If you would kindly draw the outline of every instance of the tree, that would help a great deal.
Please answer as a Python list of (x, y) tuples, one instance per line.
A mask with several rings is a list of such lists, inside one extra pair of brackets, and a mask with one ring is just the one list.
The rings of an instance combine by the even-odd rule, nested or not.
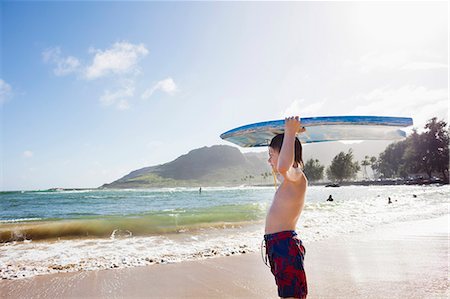
[(353, 162), (353, 153), (351, 148), (347, 153), (341, 152), (333, 158), (331, 165), (327, 169), (326, 173), (328, 178), (332, 181), (336, 181), (341, 182), (344, 180), (355, 178), (357, 173), (360, 169), (359, 162)]
[(306, 163), (304, 167), (304, 172), (307, 178), (312, 181), (317, 181), (323, 179), (324, 168), (326, 168), (324, 166), (320, 164), (318, 159), (309, 159)]
[(424, 127), (426, 131), (420, 134), (417, 133), (417, 130), (413, 130), (413, 133), (404, 140), (396, 143), (390, 144), (379, 156), (377, 162), (372, 166), (384, 177), (390, 177), (399, 176), (406, 177), (411, 174), (425, 172), (431, 178), (434, 171), (440, 173), (444, 180), (448, 183), (449, 157), (449, 130), (445, 121), (438, 121), (437, 118), (431, 118)]
[(430, 119), (425, 126), (426, 131), (423, 134), (423, 140), (427, 147), (426, 148), (423, 159), (423, 165), (424, 169), (430, 178), (431, 178), (433, 171), (440, 172), (443, 176), (444, 180), (448, 180), (449, 158), (449, 132), (446, 128), (447, 124), (444, 120), (438, 121), (435, 116), (434, 118)]
[(395, 177), (399, 175), (399, 170), (401, 165), (404, 164), (403, 155), (405, 151), (406, 145), (406, 141), (400, 141), (400, 142), (389, 144), (385, 151), (380, 154), (376, 167), (377, 171), (382, 175), (382, 177), (388, 178)]
[(265, 172), (260, 174), (262, 178), (262, 181), (261, 182), (265, 181), (263, 182), (265, 182), (268, 176), (268, 174), (269, 173)]
[(373, 174), (374, 180), (378, 174), (376, 166), (377, 166), (377, 158), (374, 156), (373, 155), (370, 159), (370, 164)]
[(367, 166), (370, 166), (371, 164), (370, 159), (369, 161), (369, 156), (366, 155), (363, 161), (361, 161), (361, 166), (363, 166), (363, 177), (366, 179), (368, 179)]
[(423, 143), (423, 138), (418, 134), (416, 129), (413, 129), (413, 133), (406, 139), (406, 147), (402, 157), (404, 164), (400, 167), (399, 172), (405, 172), (408, 174), (421, 172), (421, 165), (423, 160), (424, 150), (425, 147)]

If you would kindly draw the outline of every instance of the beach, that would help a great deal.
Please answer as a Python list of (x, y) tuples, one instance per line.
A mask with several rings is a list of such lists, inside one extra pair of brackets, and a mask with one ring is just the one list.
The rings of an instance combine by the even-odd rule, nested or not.
[[(309, 290), (309, 298), (446, 298), (450, 295), (448, 278), (449, 274), (448, 254), (449, 214), (435, 218), (386, 224), (362, 233), (352, 233), (326, 239), (306, 243), (306, 256), (305, 261)], [(278, 298), (271, 271), (263, 264), (260, 253), (249, 253), (236, 256), (212, 258), (178, 263), (121, 269), (85, 271), (44, 275), (17, 280), (1, 280), (0, 285), (0, 294), (2, 298), (173, 298)]]

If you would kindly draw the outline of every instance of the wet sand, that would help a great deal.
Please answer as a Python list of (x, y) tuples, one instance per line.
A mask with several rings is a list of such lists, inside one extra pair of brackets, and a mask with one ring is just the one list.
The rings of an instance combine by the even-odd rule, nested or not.
[[(449, 298), (449, 214), (448, 216), (425, 220), (399, 223), (394, 225), (384, 225), (374, 230), (364, 233), (353, 234), (305, 244), (306, 250), (305, 264), (309, 289), (309, 298)], [(175, 264), (157, 265), (124, 269), (89, 271), (46, 275), (25, 279), (0, 281), (0, 298), (181, 298), (278, 298), (274, 281), (269, 269), (264, 265), (259, 253), (251, 253), (238, 256), (216, 258)]]

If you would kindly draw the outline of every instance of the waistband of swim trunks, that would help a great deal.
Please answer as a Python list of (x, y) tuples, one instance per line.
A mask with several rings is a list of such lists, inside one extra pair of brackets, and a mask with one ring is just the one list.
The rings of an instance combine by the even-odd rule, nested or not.
[(268, 234), (264, 235), (264, 240), (267, 241), (280, 240), (290, 238), (298, 235), (297, 234), (295, 231), (291, 230), (289, 231), (283, 231), (271, 234)]

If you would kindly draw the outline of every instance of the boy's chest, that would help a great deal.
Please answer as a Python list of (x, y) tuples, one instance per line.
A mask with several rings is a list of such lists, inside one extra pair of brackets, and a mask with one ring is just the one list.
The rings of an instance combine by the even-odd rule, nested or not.
[(300, 198), (302, 193), (302, 189), (294, 184), (286, 183), (288, 182), (283, 182), (279, 187), (275, 193), (273, 201), (273, 203), (281, 201), (285, 202), (295, 200)]

